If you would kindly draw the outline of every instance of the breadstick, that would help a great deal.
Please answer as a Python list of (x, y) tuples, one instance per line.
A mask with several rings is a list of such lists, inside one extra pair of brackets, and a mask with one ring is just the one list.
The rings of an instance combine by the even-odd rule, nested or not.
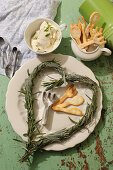
[(95, 23), (99, 20), (100, 16), (100, 13), (98, 12), (93, 12), (90, 17), (90, 21), (88, 21), (92, 24), (97, 24)]
[(83, 43), (87, 41), (86, 35), (85, 32), (86, 25), (85, 20), (83, 16), (81, 16), (81, 17), (83, 21), (82, 27), (83, 39)]
[(83, 116), (82, 111), (80, 109), (76, 108), (64, 108), (57, 106), (55, 106), (54, 109), (55, 111), (59, 111), (67, 113), (72, 114), (79, 116)]
[(103, 29), (104, 28), (100, 28), (99, 33), (102, 33)]
[(94, 30), (93, 32), (94, 25), (93, 23), (90, 27), (90, 37), (91, 35), (90, 40), (92, 40), (94, 36)]
[[(78, 16), (79, 28), (81, 29), (83, 37), (83, 43), (87, 41), (86, 35), (85, 32), (86, 25), (85, 20), (83, 16), (81, 16), (81, 17), (83, 21), (83, 25), (82, 23), (79, 17)], [(87, 50), (89, 48), (86, 47), (85, 49)]]
[(78, 25), (81, 32), (82, 32), (82, 24), (80, 18), (78, 18), (79, 25)]
[(99, 33), (102, 33), (103, 29), (104, 28), (100, 28)]
[(75, 23), (74, 26), (78, 26), (79, 28), (78, 24)]
[(87, 26), (85, 31), (87, 38), (89, 37), (90, 29), (92, 26), (93, 25), (95, 25), (98, 20), (99, 20), (100, 16), (99, 12), (93, 12), (90, 17), (88, 26)]
[(97, 26), (94, 31), (94, 35), (95, 34), (98, 32), (98, 28), (100, 27)]
[[(75, 106), (79, 106), (80, 105), (84, 102), (84, 98), (81, 96), (75, 96), (70, 100), (61, 104), (57, 105), (58, 107), (62, 107), (63, 108), (71, 105)], [(53, 108), (54, 110), (54, 105)]]
[(80, 19), (81, 18), (78, 18), (79, 24), (82, 30), (83, 38), (83, 43), (87, 41), (86, 40), (85, 29), (86, 25), (85, 20), (83, 16), (82, 15), (83, 25), (82, 23)]
[(74, 25), (74, 27), (71, 23), (70, 26), (70, 32), (72, 36), (76, 41), (78, 45), (81, 44), (80, 38), (81, 34), (81, 32), (77, 24)]
[(89, 35), (91, 24), (89, 23), (85, 30), (86, 37), (88, 40), (89, 36)]
[[(98, 33), (98, 36), (95, 36), (93, 40), (91, 40), (85, 43), (84, 43), (79, 46), (82, 49), (84, 48), (95, 43), (95, 44), (101, 45), (106, 43), (106, 41), (102, 41), (104, 39), (104, 36), (102, 36), (102, 37), (98, 38), (99, 35), (100, 35), (101, 33)], [(101, 42), (102, 41), (102, 42)]]
[(74, 86), (73, 84), (71, 85), (67, 88), (65, 93), (64, 96), (63, 96), (56, 102), (51, 106), (54, 106), (58, 105), (64, 102), (67, 98), (71, 98), (75, 96), (78, 92)]
[(106, 44), (106, 41), (102, 41), (101, 43), (100, 41), (100, 45), (102, 45)]
[(106, 44), (106, 41), (98, 42), (97, 42), (93, 40), (92, 40), (90, 41), (89, 41), (80, 45), (80, 48), (83, 49), (88, 46), (93, 44), (102, 45)]
[[(57, 101), (57, 102), (52, 105), (52, 109), (56, 111), (61, 111), (63, 112), (72, 114), (82, 116), (82, 111), (80, 109), (76, 108), (64, 108), (70, 105), (78, 106), (84, 102), (84, 100), (82, 96), (75, 96), (77, 93), (77, 91), (73, 84), (71, 85), (67, 88), (65, 93), (64, 96), (61, 97), (61, 99)], [(71, 101), (64, 102), (68, 97), (73, 99), (69, 100)]]

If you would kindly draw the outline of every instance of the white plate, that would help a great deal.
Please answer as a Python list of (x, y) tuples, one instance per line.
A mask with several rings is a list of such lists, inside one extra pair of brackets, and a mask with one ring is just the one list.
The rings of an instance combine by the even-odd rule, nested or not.
[[(45, 61), (55, 59), (55, 60), (60, 62), (63, 68), (66, 68), (67, 73), (74, 73), (89, 77), (93, 80), (98, 83), (93, 73), (90, 69), (80, 62), (74, 58), (75, 57), (59, 54), (50, 54), (42, 56), (41, 56), (37, 58), (34, 58), (25, 63), (15, 74), (13, 78), (10, 80), (7, 91), (6, 96), (6, 110), (8, 117), (9, 120), (13, 128), (18, 135), (22, 137), (23, 140), (28, 140), (22, 135), (27, 132), (27, 122), (26, 124), (27, 116), (26, 111), (24, 108), (24, 100), (23, 96), (19, 93), (19, 91), (24, 84), (28, 76), (27, 75), (27, 71), (29, 68), (29, 72), (32, 72), (34, 68), (42, 62)], [(94, 129), (97, 124), (98, 123), (101, 116), (102, 102), (102, 94), (100, 88), (99, 90), (98, 107), (94, 118), (92, 122), (87, 126), (89, 130), (85, 128), (81, 131), (75, 134), (70, 138), (61, 143), (57, 143), (49, 145), (44, 148), (46, 150), (63, 150), (72, 147), (86, 139)], [(43, 130), (46, 134), (48, 134), (52, 132), (54, 132), (63, 128), (72, 126), (73, 125), (71, 121), (69, 119), (69, 115), (74, 121), (79, 121), (81, 117), (76, 116), (63, 113), (58, 113), (54, 112), (51, 110), (49, 110), (49, 116), (47, 124)], [(48, 81), (46, 80), (50, 78), (47, 75), (58, 78), (59, 76), (57, 73), (52, 70), (48, 70), (41, 73), (41, 76), (36, 79), (35, 87), (34, 88), (34, 92), (37, 92), (39, 90), (44, 91), (44, 87), (41, 86), (42, 80)], [(76, 87), (78, 91), (78, 95), (82, 95), (84, 97), (85, 101), (85, 103), (78, 107), (85, 113), (87, 102), (90, 102), (88, 98), (85, 94), (86, 94), (91, 97), (92, 95), (91, 91), (82, 85), (76, 84)], [(43, 111), (43, 103), (41, 99), (41, 94), (38, 94), (35, 96), (38, 100), (35, 102), (34, 107), (36, 115), (36, 119), (40, 119), (42, 115)], [(57, 94), (59, 98), (60, 97), (64, 94), (66, 87), (62, 87), (55, 90)], [(40, 85), (40, 89), (39, 88)]]

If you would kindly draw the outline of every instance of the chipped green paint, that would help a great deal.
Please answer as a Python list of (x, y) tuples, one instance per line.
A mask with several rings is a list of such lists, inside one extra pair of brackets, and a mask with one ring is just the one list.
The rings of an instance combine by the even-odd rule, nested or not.
[[(75, 170), (73, 169), (80, 170), (112, 170), (113, 168), (113, 121), (112, 123), (113, 117), (113, 60), (113, 55), (109, 57), (102, 56), (98, 59), (94, 61), (88, 62), (82, 62), (92, 70), (99, 81), (102, 89), (103, 95), (103, 108), (102, 115), (101, 119), (99, 123), (96, 127), (93, 133), (82, 143), (70, 149), (63, 151), (58, 152), (50, 151), (36, 152), (34, 155), (32, 164), (29, 167), (27, 163), (20, 164), (18, 161), (20, 157), (24, 152), (20, 145), (19, 145), (12, 139), (16, 138), (20, 139), (18, 135), (14, 132), (8, 120), (7, 115), (5, 111), (5, 96), (9, 79), (3, 76), (0, 76), (0, 170), (46, 170)], [(55, 53), (59, 53), (66, 54), (74, 56), (74, 55), (71, 49), (70, 42), (69, 24), (77, 22), (77, 17), (81, 17), (78, 9), (81, 4), (84, 0), (62, 0), (62, 4), (60, 6), (58, 10), (58, 14), (55, 20), (58, 24), (67, 23), (67, 30), (63, 32), (63, 38), (61, 44), (55, 52)]]

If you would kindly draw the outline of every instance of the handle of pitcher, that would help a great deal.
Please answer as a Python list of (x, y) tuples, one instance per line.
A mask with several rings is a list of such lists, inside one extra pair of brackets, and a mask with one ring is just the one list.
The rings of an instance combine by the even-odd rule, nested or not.
[(101, 50), (103, 55), (108, 56), (110, 56), (112, 54), (111, 50), (110, 50), (107, 48), (102, 48)]

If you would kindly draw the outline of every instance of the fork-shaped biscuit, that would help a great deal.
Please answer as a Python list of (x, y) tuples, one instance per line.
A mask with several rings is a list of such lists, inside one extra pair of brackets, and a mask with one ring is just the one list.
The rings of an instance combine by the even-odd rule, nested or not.
[(52, 106), (52, 109), (56, 111), (62, 111), (63, 112), (72, 114), (76, 115), (81, 116), (83, 115), (81, 110), (78, 108), (65, 108), (71, 105), (76, 106), (82, 105), (81, 104), (85, 101), (84, 100), (82, 96), (73, 96), (75, 97), (71, 98), (71, 100), (58, 105)]
[(81, 18), (78, 18), (79, 26), (80, 30), (81, 28), (82, 30), (81, 29), (83, 36), (83, 43), (87, 41), (86, 35), (85, 32), (86, 24), (85, 20), (83, 16), (81, 16), (81, 17), (83, 21), (83, 24), (80, 19)]
[(106, 41), (104, 41), (104, 36), (100, 36), (103, 34), (98, 32), (99, 33), (95, 34), (94, 38), (91, 40), (87, 42), (80, 45), (78, 46), (82, 49), (88, 46), (93, 44), (102, 45), (106, 43)]
[[(66, 92), (62, 98), (61, 96), (61, 99), (52, 105), (52, 109), (56, 111), (61, 111), (67, 113), (76, 115), (81, 116), (83, 115), (81, 110), (77, 108), (64, 108), (70, 105), (78, 106), (79, 105), (83, 103), (84, 101), (84, 100), (82, 96), (74, 96), (78, 93), (75, 87), (73, 86), (75, 85), (72, 85), (68, 87), (66, 91)], [(63, 102), (68, 98), (73, 98), (69, 101), (67, 102)]]
[(74, 86), (73, 84), (71, 85), (67, 88), (65, 93), (64, 96), (61, 97), (58, 101), (53, 104), (53, 106), (58, 105), (64, 102), (67, 98), (71, 98), (75, 96), (78, 92)]

